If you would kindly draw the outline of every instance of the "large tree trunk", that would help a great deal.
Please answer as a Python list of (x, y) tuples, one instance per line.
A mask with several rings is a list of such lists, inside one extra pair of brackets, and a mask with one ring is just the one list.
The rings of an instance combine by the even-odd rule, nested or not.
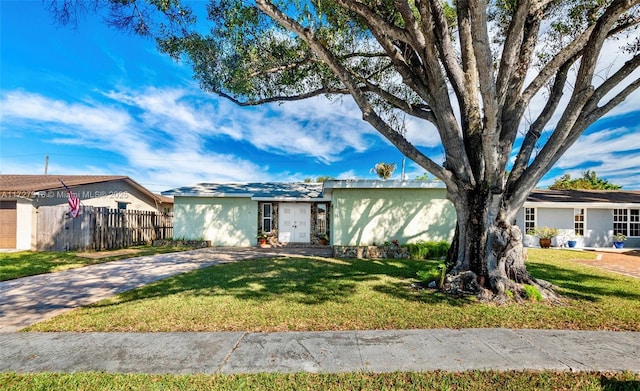
[(526, 297), (522, 287), (526, 284), (536, 287), (544, 299), (557, 300), (558, 296), (554, 292), (552, 285), (545, 281), (531, 277), (526, 268), (526, 250), (523, 246), (521, 229), (507, 216), (515, 216), (511, 211), (504, 209), (503, 194), (494, 194), (488, 188), (468, 190), (462, 194), (449, 194), (449, 198), (454, 198), (458, 220), (456, 231), (447, 262), (448, 274), (443, 289), (451, 293), (475, 294), (484, 300), (504, 302), (508, 296), (517, 301)]

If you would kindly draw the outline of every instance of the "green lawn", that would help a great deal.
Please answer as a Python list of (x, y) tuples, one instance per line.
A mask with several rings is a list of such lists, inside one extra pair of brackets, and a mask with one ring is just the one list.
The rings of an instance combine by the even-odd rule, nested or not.
[(30, 374), (0, 373), (0, 381), (3, 390), (76, 390), (80, 391), (119, 390), (264, 390), (284, 391), (293, 390), (455, 390), (485, 391), (504, 390), (578, 390), (582, 391), (597, 390), (638, 390), (640, 386), (640, 376), (626, 373), (620, 374), (517, 371), (504, 372), (488, 371), (475, 371), (462, 373), (436, 372), (400, 372), (379, 374), (365, 373), (321, 374), (300, 373), (294, 374), (197, 375), (158, 375), (94, 373), (52, 374), (48, 373)]
[(77, 252), (43, 252), (26, 251), (7, 253), (0, 253), (0, 281), (4, 281), (29, 276), (60, 271), (101, 263), (122, 259), (140, 256), (189, 250), (193, 248), (181, 247), (163, 247), (141, 246), (130, 247), (140, 251), (134, 254), (107, 257), (105, 258), (93, 259), (77, 256)]
[(442, 328), (468, 328), (487, 327), (610, 330), (627, 330), (640, 331), (640, 280), (577, 264), (570, 259), (595, 257), (593, 253), (562, 250), (534, 250), (530, 251), (528, 266), (533, 275), (554, 282), (567, 300), (559, 305), (532, 302), (522, 305), (514, 304), (501, 306), (477, 303), (474, 298), (456, 298), (430, 290), (419, 290), (412, 287), (418, 270), (436, 269), (438, 262), (409, 260), (343, 260), (319, 258), (278, 258), (247, 261), (210, 267), (164, 280), (68, 313), (30, 327), (30, 331), (259, 331)]

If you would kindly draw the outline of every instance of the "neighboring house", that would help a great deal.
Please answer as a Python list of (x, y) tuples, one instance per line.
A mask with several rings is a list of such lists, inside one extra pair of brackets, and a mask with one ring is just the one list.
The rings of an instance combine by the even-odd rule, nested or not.
[(396, 239), (405, 242), (415, 242), (421, 240), (451, 240), (455, 226), (455, 215), (451, 204), (445, 200), (445, 190), (440, 182), (406, 181), (331, 180), (323, 183), (285, 183), (203, 184), (175, 189), (162, 193), (174, 197), (174, 237), (210, 240), (214, 246), (251, 246), (257, 243), (257, 235), (262, 231), (272, 238), (271, 242), (305, 244), (317, 244), (321, 235), (328, 234), (332, 245), (380, 244)]
[(158, 212), (172, 212), (172, 199), (153, 193), (127, 176), (87, 175), (0, 175), (0, 248), (33, 249), (35, 245), (38, 220), (37, 213), (39, 208), (60, 205), (66, 205), (68, 201), (68, 191), (62, 186), (61, 180), (78, 197), (82, 206), (104, 207), (114, 209), (127, 209)]
[[(440, 181), (330, 180), (323, 183), (291, 183), (203, 184), (175, 189), (162, 193), (174, 197), (175, 204), (174, 223), (174, 237), (181, 238), (210, 240), (214, 246), (252, 246), (257, 244), (256, 236), (263, 231), (270, 236), (272, 244), (316, 244), (320, 235), (328, 234), (331, 245), (346, 246), (382, 244), (396, 240), (403, 244), (421, 241), (450, 241), (454, 235), (456, 217), (454, 207), (446, 198), (446, 190)], [(627, 237), (626, 247), (640, 247), (640, 191), (568, 191), (534, 190), (518, 214), (516, 222), (525, 233), (535, 226), (546, 226), (558, 228), (563, 232), (553, 243), (561, 247), (572, 234), (577, 237), (579, 247), (611, 247), (614, 232), (623, 232)], [(525, 235), (525, 246), (538, 246), (537, 238)]]
[[(553, 246), (562, 246), (571, 238), (575, 238), (579, 247), (611, 247), (613, 243), (613, 234), (622, 233), (627, 236), (625, 247), (640, 247), (640, 191), (606, 190), (534, 190), (529, 196), (523, 207), (518, 214), (516, 221), (525, 234), (535, 226), (540, 227), (546, 226), (560, 229), (561, 234), (553, 240)], [(534, 247), (539, 245), (536, 237), (525, 235), (525, 245)]]

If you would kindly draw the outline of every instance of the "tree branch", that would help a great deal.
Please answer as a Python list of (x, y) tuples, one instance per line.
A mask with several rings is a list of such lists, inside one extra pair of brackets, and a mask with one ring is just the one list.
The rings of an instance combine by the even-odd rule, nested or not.
[(248, 75), (249, 78), (252, 78), (260, 76), (269, 74), (278, 73), (284, 71), (295, 69), (303, 65), (305, 65), (313, 61), (310, 56), (306, 56), (303, 60), (296, 62), (259, 71), (254, 72)]
[(590, 123), (586, 122), (587, 112), (584, 107), (592, 97), (595, 90), (591, 84), (597, 60), (604, 42), (611, 32), (611, 28), (622, 14), (631, 7), (638, 4), (640, 0), (614, 0), (595, 24), (587, 42), (582, 52), (580, 67), (578, 71), (575, 88), (564, 112), (558, 123), (558, 125), (547, 142), (518, 182), (526, 188), (534, 186), (568, 148), (574, 143)]
[(571, 58), (576, 56), (584, 47), (589, 38), (594, 26), (590, 26), (567, 46), (556, 54), (552, 60), (548, 62), (538, 74), (524, 90), (520, 98), (520, 104), (524, 106), (528, 105), (530, 101), (549, 80), (555, 75), (559, 68)]
[(363, 114), (363, 119), (368, 122), (408, 157), (445, 182), (452, 182), (451, 173), (436, 163), (421, 152), (398, 132), (386, 123), (375, 111), (355, 80), (349, 72), (328, 49), (315, 38), (312, 31), (302, 26), (279, 9), (268, 0), (256, 0), (258, 7), (264, 12), (283, 26), (296, 34), (307, 43), (310, 47), (344, 84)]
[(513, 73), (514, 64), (524, 42), (525, 30), (525, 22), (529, 13), (530, 4), (530, 0), (518, 1), (518, 6), (510, 22), (506, 35), (506, 39), (503, 47), (497, 79), (497, 93), (500, 104), (504, 103)]
[(548, 99), (542, 111), (538, 117), (529, 128), (528, 130), (508, 179), (508, 183), (513, 182), (515, 178), (519, 178), (525, 170), (530, 159), (536, 144), (540, 137), (544, 128), (557, 108), (561, 99), (566, 82), (568, 73), (573, 61), (563, 64), (556, 77)]
[(221, 91), (216, 91), (216, 93), (223, 97), (240, 106), (246, 107), (251, 106), (255, 106), (268, 103), (302, 100), (321, 95), (348, 95), (350, 92), (346, 89), (336, 89), (323, 87), (318, 89), (304, 93), (295, 95), (290, 95), (274, 96), (261, 99), (242, 101), (228, 94)]
[[(640, 55), (637, 54), (629, 60), (615, 73), (601, 84), (594, 92), (591, 98), (585, 106), (593, 111), (592, 115), (594, 115), (596, 119), (599, 118), (614, 107), (607, 108), (605, 107), (613, 105), (614, 106), (622, 102), (628, 93), (624, 97), (621, 101), (619, 98), (620, 94), (617, 95), (604, 105), (598, 108), (598, 104), (602, 98), (625, 79), (640, 66)], [(631, 86), (638, 82), (637, 78), (631, 85)], [(633, 91), (632, 89), (629, 93)]]
[(640, 86), (640, 77), (631, 83), (620, 92), (617, 94), (605, 104), (592, 111), (587, 118), (587, 120), (590, 124), (594, 122), (603, 116), (615, 107), (623, 102), (629, 95), (637, 90)]
[[(336, 0), (336, 2), (343, 7), (352, 11), (363, 17), (368, 25), (376, 25), (380, 30), (384, 30), (387, 35), (393, 40), (398, 40), (408, 42), (412, 39), (407, 32), (407, 31), (392, 24), (382, 18), (367, 6), (357, 1), (343, 0)], [(381, 25), (385, 28), (380, 29)]]
[[(464, 73), (460, 64), (450, 36), (444, 11), (440, 0), (428, 0), (429, 8), (426, 3), (420, 1), (416, 1), (417, 7), (424, 20), (430, 15), (434, 26), (433, 31), (435, 39), (435, 46), (439, 51), (440, 60), (443, 65), (452, 86), (457, 96), (461, 96), (465, 93), (463, 87), (465, 80)], [(422, 23), (423, 29), (428, 29), (431, 27), (426, 23)]]
[(392, 106), (410, 115), (430, 122), (436, 124), (436, 119), (432, 110), (428, 105), (418, 104), (411, 104), (404, 100), (392, 94), (376, 85), (365, 80), (366, 88), (369, 91), (379, 96)]

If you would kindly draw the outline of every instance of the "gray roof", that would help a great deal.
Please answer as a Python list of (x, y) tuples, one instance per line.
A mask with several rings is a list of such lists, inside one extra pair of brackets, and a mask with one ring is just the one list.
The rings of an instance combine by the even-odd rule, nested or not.
[(298, 183), (269, 182), (265, 183), (202, 183), (189, 187), (182, 187), (162, 192), (163, 195), (170, 196), (214, 197), (246, 197), (254, 199), (294, 199), (298, 200), (305, 199), (311, 200), (318, 199), (323, 199), (322, 183)]
[(527, 198), (527, 202), (544, 202), (577, 203), (619, 203), (623, 204), (628, 203), (633, 203), (640, 204), (640, 191), (608, 190), (551, 190), (535, 189)]
[[(162, 192), (166, 196), (207, 197), (242, 197), (260, 200), (325, 200), (330, 198), (331, 190), (339, 185), (346, 188), (354, 187), (358, 188), (363, 186), (360, 182), (364, 182), (370, 187), (396, 187), (400, 188), (408, 186), (405, 182), (393, 181), (382, 182), (378, 181), (329, 181), (327, 185), (327, 194), (323, 193), (323, 184), (302, 182), (294, 183), (277, 182), (255, 183), (201, 183), (194, 186), (182, 187)], [(640, 204), (640, 191), (610, 190), (560, 190), (534, 189), (528, 197), (526, 202), (583, 203), (605, 203), (628, 204)]]

